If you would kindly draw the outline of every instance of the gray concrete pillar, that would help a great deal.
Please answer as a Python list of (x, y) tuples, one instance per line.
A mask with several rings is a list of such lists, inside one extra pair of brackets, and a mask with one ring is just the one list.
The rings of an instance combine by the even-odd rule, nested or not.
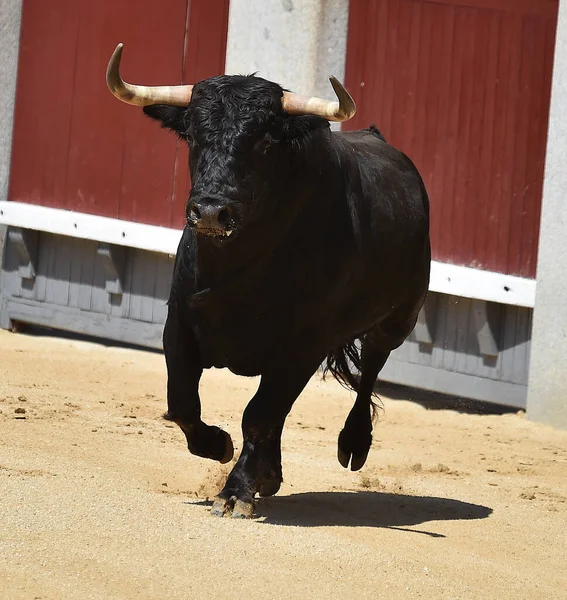
[(5, 200), (7, 196), (12, 138), (13, 119), (15, 99), (21, 11), (21, 0), (0, 0), (0, 200)]
[[(0, 200), (7, 200), (10, 163), (16, 84), (20, 29), (21, 11), (22, 0), (0, 0)], [(6, 226), (0, 226), (0, 264), (2, 260), (6, 233)], [(0, 272), (0, 306), (1, 304), (2, 277)]]
[(226, 74), (249, 74), (255, 72), (260, 76), (275, 82), (292, 91), (332, 99), (334, 94), (327, 78), (331, 74), (344, 81), (349, 0), (231, 0), (230, 7), (226, 63)]
[(567, 429), (567, 205), (567, 0), (560, 0), (555, 55), (551, 105), (544, 184), (537, 275), (537, 288), (534, 315), (527, 411), (528, 418), (561, 428)]

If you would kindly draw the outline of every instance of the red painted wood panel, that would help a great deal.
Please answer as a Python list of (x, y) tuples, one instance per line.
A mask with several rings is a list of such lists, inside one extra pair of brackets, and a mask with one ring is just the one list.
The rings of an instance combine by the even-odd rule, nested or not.
[(358, 102), (358, 114), (346, 127), (354, 129), (376, 124), (390, 142), (402, 149), (414, 160), (425, 180), (432, 202), (431, 234), (434, 257), (438, 260), (534, 278), (535, 274), (557, 8), (557, 0), (353, 0), (350, 4), (346, 83)]
[[(204, 0), (161, 0), (158, 10), (152, 0), (140, 0), (134, 5), (128, 0), (49, 0), (24, 0), (9, 199), (165, 226), (181, 225), (184, 211), (175, 202), (176, 178), (187, 182), (186, 172), (176, 166), (187, 157), (179, 158), (180, 151), (174, 135), (168, 135), (136, 109), (118, 102), (107, 89), (104, 75), (108, 59), (117, 42), (124, 42), (123, 74), (126, 80), (151, 84), (182, 83), (191, 69), (202, 77), (223, 72), (227, 25), (228, 0), (216, 0), (207, 4)], [(201, 32), (197, 41), (189, 42), (188, 37), (196, 31)]]

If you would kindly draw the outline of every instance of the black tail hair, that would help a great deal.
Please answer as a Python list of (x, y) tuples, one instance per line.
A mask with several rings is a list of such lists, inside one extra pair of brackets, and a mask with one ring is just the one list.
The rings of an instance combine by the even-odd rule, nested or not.
[[(328, 352), (323, 373), (324, 379), (328, 372), (344, 387), (357, 393), (359, 392), (360, 386), (359, 375), (362, 371), (361, 345), (360, 340), (356, 339), (348, 342), (341, 347)], [(372, 399), (370, 401), (373, 421), (376, 416), (378, 406)], [(379, 396), (374, 388), (371, 396), (379, 400)], [(355, 372), (352, 371), (351, 365)]]

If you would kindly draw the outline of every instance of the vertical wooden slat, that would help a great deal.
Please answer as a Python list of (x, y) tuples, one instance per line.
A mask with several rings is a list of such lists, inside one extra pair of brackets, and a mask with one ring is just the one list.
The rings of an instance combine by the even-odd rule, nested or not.
[[(437, 258), (441, 258), (443, 251), (447, 253), (451, 251), (455, 233), (453, 227), (453, 223), (455, 208), (455, 190), (457, 183), (457, 171), (461, 152), (459, 135), (459, 111), (462, 77), (462, 55), (463, 47), (459, 39), (460, 32), (457, 28), (456, 7), (443, 8), (446, 13), (448, 35), (450, 31), (450, 45), (446, 44), (443, 48), (447, 53), (442, 66), (446, 69), (444, 78), (438, 83), (447, 99), (446, 111), (442, 114), (442, 120), (446, 122), (444, 139), (438, 139), (437, 143), (442, 149), (442, 159), (435, 163), (435, 172), (430, 174), (430, 178), (440, 179), (443, 193), (432, 195), (432, 222), (436, 223), (439, 233), (437, 237), (433, 238), (433, 251)], [(426, 114), (424, 118), (426, 120), (430, 117)]]
[(74, 80), (79, 12), (79, 3), (66, 0), (27, 0), (23, 4), (14, 123), (14, 130), (8, 199), (52, 206), (64, 198), (67, 165), (65, 159), (68, 153)]
[(498, 92), (497, 73), (500, 50), (501, 13), (493, 12), (487, 15), (489, 21), (486, 26), (489, 37), (484, 58), (484, 65), (479, 74), (479, 78), (484, 78), (485, 82), (483, 88), (485, 93), (483, 106), (484, 114), (483, 127), (478, 133), (480, 141), (480, 159), (477, 171), (472, 171), (471, 175), (478, 183), (478, 191), (471, 201), (476, 211), (476, 215), (469, 223), (474, 232), (473, 245), (473, 261), (471, 266), (482, 268), (487, 263), (485, 253), (488, 236), (488, 229), (486, 225), (491, 205), (495, 200), (490, 174), (494, 164), (493, 158), (496, 150), (495, 130), (496, 126), (496, 104)]
[(382, 114), (383, 124), (381, 125), (386, 131), (390, 131), (393, 139), (397, 138), (397, 132), (393, 122), (394, 103), (397, 99), (398, 84), (398, 80), (400, 72), (405, 66), (400, 59), (399, 46), (400, 42), (405, 43), (406, 39), (399, 39), (405, 33), (404, 28), (405, 23), (400, 11), (400, 7), (401, 3), (389, 1), (387, 5), (389, 22), (393, 21), (398, 23), (398, 27), (388, 27), (385, 34), (385, 65), (397, 64), (399, 68), (394, 71), (384, 71), (382, 87)]
[(472, 154), (474, 144), (473, 139), (481, 127), (480, 119), (482, 111), (473, 104), (473, 97), (474, 89), (477, 84), (474, 77), (474, 64), (476, 53), (484, 53), (484, 48), (477, 48), (475, 44), (476, 24), (476, 10), (458, 7), (455, 14), (456, 44), (459, 49), (459, 60), (454, 63), (456, 68), (460, 71), (458, 75), (460, 92), (458, 106), (458, 126), (457, 131), (458, 147), (456, 156), (456, 179), (455, 183), (453, 217), (451, 222), (450, 251), (455, 262), (465, 264), (470, 262), (470, 246), (469, 223), (466, 218), (468, 212), (467, 204), (474, 200), (469, 193), (468, 185), (468, 173), (473, 159)]
[(522, 18), (522, 57), (519, 67), (519, 96), (523, 99), (518, 104), (518, 111), (515, 123), (515, 158), (514, 163), (517, 167), (512, 175), (512, 188), (510, 210), (508, 217), (510, 224), (510, 228), (507, 243), (507, 251), (506, 260), (509, 268), (515, 272), (520, 273), (525, 260), (525, 249), (530, 241), (522, 239), (522, 223), (524, 219), (524, 213), (530, 192), (529, 169), (534, 157), (530, 155), (530, 145), (534, 139), (534, 128), (530, 121), (537, 120), (537, 116), (534, 112), (534, 97), (541, 98), (540, 90), (544, 78), (535, 74), (543, 71), (539, 68), (543, 58), (543, 47), (539, 48), (536, 29), (540, 29), (539, 24), (528, 18)]
[[(488, 11), (473, 11), (473, 24), (474, 48), (471, 65), (471, 76), (472, 86), (471, 93), (469, 152), (464, 184), (465, 195), (462, 210), (463, 214), (462, 245), (464, 252), (461, 256), (461, 261), (467, 264), (475, 265), (476, 259), (476, 247), (475, 243), (476, 231), (474, 224), (478, 221), (480, 212), (489, 200), (488, 189), (486, 195), (482, 196), (480, 190), (482, 178), (477, 175), (482, 172), (481, 168), (482, 156), (484, 152), (490, 153), (490, 147), (483, 148), (483, 141), (484, 133), (490, 131), (494, 122), (490, 113), (490, 106), (488, 98), (490, 91), (490, 85), (480, 85), (490, 71), (491, 57), (489, 52), (495, 48), (491, 47), (493, 24), (498, 16)], [(492, 139), (489, 138), (488, 147)]]

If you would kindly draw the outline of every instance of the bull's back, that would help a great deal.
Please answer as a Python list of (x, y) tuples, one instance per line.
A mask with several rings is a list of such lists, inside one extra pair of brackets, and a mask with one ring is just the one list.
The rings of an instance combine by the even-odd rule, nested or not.
[(404, 295), (419, 295), (427, 286), (429, 279), (430, 247), (429, 236), (429, 200), (421, 177), (416, 167), (406, 155), (386, 142), (377, 129), (370, 129), (336, 134), (341, 145), (355, 155), (358, 166), (360, 191), (357, 196), (359, 203), (358, 212), (361, 230), (362, 268), (367, 271), (361, 275), (377, 282), (389, 282), (382, 292), (394, 299)]

